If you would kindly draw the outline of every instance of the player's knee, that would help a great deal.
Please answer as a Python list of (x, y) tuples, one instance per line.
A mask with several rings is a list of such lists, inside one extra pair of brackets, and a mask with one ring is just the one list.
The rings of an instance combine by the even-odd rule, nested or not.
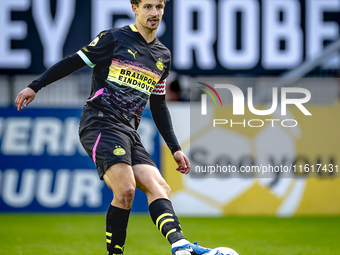
[(135, 187), (131, 186), (127, 187), (125, 187), (120, 191), (118, 196), (116, 197), (120, 204), (127, 208), (129, 208), (133, 205), (132, 204), (134, 197), (135, 191)]
[(135, 188), (131, 186), (132, 187), (128, 187), (123, 190), (123, 192), (122, 196), (124, 199), (124, 200), (128, 201), (132, 201), (134, 197), (135, 192)]
[(171, 196), (171, 189), (169, 185), (165, 182), (162, 184), (162, 188), (165, 194), (169, 197)]

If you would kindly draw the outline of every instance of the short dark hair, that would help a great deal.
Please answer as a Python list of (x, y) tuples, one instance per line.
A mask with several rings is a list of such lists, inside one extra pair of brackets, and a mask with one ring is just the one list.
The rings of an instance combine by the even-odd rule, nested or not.
[[(131, 6), (132, 4), (139, 5), (139, 3), (143, 0), (130, 0)], [(164, 0), (164, 3), (168, 1), (170, 0)]]

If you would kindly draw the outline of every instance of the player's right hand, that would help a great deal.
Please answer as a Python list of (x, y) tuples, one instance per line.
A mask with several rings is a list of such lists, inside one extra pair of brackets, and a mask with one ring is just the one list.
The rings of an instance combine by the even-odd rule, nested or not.
[(28, 104), (34, 100), (36, 94), (33, 89), (27, 87), (18, 94), (16, 99), (15, 102), (15, 103), (17, 107), (18, 111), (22, 111), (23, 110), (22, 106), (24, 106), (26, 108)]

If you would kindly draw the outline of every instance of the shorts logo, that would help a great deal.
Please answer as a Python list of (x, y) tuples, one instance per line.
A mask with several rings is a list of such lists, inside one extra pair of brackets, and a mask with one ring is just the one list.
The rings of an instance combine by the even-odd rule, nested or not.
[(161, 71), (164, 69), (164, 65), (162, 61), (158, 61), (156, 64), (157, 68)]
[(122, 156), (126, 154), (126, 153), (125, 149), (121, 148), (120, 146), (116, 146), (115, 150), (113, 152), (114, 155), (118, 156)]

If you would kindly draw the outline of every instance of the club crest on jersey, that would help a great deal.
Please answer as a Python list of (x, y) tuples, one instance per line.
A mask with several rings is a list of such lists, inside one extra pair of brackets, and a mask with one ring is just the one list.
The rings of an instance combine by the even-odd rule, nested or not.
[(118, 156), (122, 156), (126, 154), (125, 148), (124, 150), (122, 147), (118, 146), (116, 146), (115, 150), (113, 152), (114, 155)]
[(161, 60), (156, 63), (157, 68), (161, 71), (164, 69), (164, 65), (162, 61)]

